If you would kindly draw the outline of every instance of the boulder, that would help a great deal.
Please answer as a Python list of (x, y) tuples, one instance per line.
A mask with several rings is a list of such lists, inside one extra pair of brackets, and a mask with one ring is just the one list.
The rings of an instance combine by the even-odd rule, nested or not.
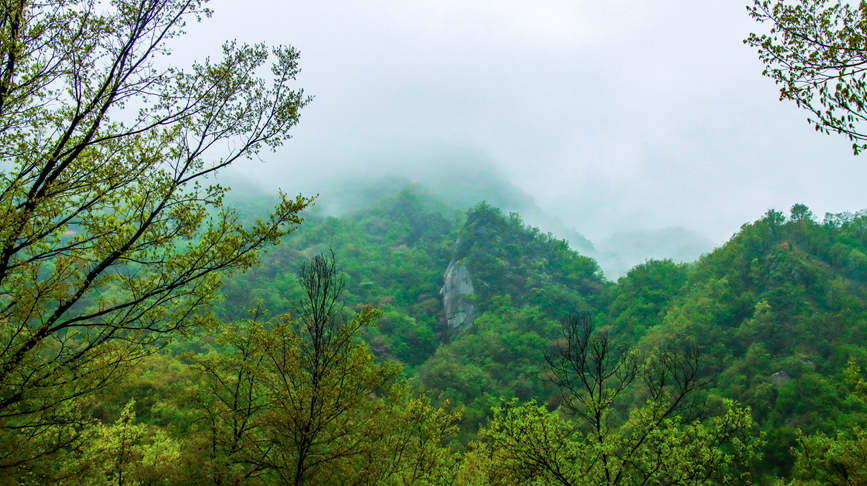
[(444, 284), (440, 292), (442, 296), (447, 326), (449, 334), (454, 335), (472, 325), (475, 314), (475, 305), (473, 301), (474, 289), (470, 273), (466, 265), (453, 260), (448, 266), (444, 275)]

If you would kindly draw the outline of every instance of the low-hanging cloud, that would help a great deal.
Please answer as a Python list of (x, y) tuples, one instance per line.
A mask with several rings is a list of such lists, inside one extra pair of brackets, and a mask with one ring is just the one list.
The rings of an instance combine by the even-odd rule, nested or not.
[(867, 205), (861, 184), (867, 163), (850, 155), (846, 140), (816, 135), (805, 122), (805, 114), (778, 101), (773, 82), (763, 77), (755, 53), (741, 43), (750, 30), (758, 29), (739, 2), (658, 1), (446, 2), (312, 2), (293, 4), (272, 0), (241, 2), (213, 1), (214, 18), (190, 29), (191, 36), (177, 49), (180, 60), (210, 51), (222, 37), (291, 44), (301, 50), (303, 71), (298, 83), (315, 97), (287, 146), (264, 163), (243, 168), (261, 181), (293, 191), (315, 192), (317, 182), (352, 173), (414, 174), (449, 170), (449, 166), (430, 154), (469, 152), (491, 162), (502, 175), (534, 198), (539, 206), (581, 232), (597, 238), (614, 232), (680, 226), (696, 230), (718, 243), (771, 207), (785, 209), (800, 200), (817, 212), (855, 210)]

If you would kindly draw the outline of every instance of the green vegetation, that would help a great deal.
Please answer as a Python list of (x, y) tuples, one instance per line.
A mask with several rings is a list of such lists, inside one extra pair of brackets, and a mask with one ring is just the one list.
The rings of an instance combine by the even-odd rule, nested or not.
[[(605, 281), (596, 262), (559, 240), (484, 202), (469, 208), (454, 208), (416, 187), (402, 189), (341, 217), (311, 217), (299, 227), (312, 199), (280, 195), (270, 216), (260, 221), (268, 198), (250, 197), (224, 206), (225, 187), (203, 185), (205, 178), (239, 159), (283, 143), (308, 99), (289, 86), (298, 70), (295, 50), (228, 43), (222, 61), (194, 65), (189, 72), (161, 67), (167, 40), (181, 35), (184, 22), (208, 15), (201, 1), (36, 2), (9, 0), (0, 9), (0, 348), (0, 481), (4, 484), (348, 484), (371, 485), (860, 484), (867, 481), (867, 377), (867, 213), (828, 215), (819, 223), (804, 204), (793, 205), (789, 216), (770, 210), (720, 248), (690, 264), (653, 260), (637, 266), (616, 282)], [(760, 3), (752, 13), (783, 25), (804, 12)], [(854, 12), (814, 1), (810, 15), (853, 23)], [(859, 103), (856, 95), (819, 93), (820, 103)], [(142, 106), (132, 119), (118, 115), (127, 102)], [(772, 50), (770, 37), (751, 40)], [(832, 109), (822, 126), (837, 122)], [(862, 39), (848, 31), (842, 40)]]
[(780, 99), (793, 101), (797, 106), (810, 112), (809, 122), (819, 132), (827, 134), (835, 133), (846, 136), (852, 143), (853, 152), (857, 155), (867, 148), (867, 133), (863, 126), (867, 113), (867, 81), (864, 76), (867, 32), (867, 7), (864, 2), (851, 3), (832, 0), (754, 0), (754, 5), (748, 7), (751, 16), (758, 22), (769, 25), (769, 31), (762, 34), (753, 33), (744, 42), (758, 49), (760, 59), (765, 66), (764, 74), (780, 85)]
[[(745, 484), (750, 478), (744, 467), (757, 458), (760, 441), (754, 434), (750, 410), (734, 408), (730, 401), (724, 404), (725, 410), (720, 416), (704, 422), (697, 420), (684, 424), (679, 412), (688, 406), (691, 396), (699, 387), (697, 355), (689, 351), (676, 352), (664, 351), (645, 356), (632, 350), (615, 349), (606, 333), (594, 333), (590, 315), (585, 314), (567, 319), (562, 346), (548, 360), (555, 381), (561, 390), (563, 402), (560, 411), (550, 411), (532, 401), (521, 406), (514, 401), (493, 409), (493, 418), (480, 432), (464, 466), (472, 477), (483, 477), (488, 484), (605, 484)], [(636, 390), (643, 405), (618, 410), (620, 399)]]
[[(615, 342), (648, 355), (692, 346), (700, 352), (697, 380), (703, 384), (691, 393), (691, 405), (677, 423), (684, 427), (705, 414), (707, 426), (724, 417), (743, 419), (743, 406), (750, 409), (750, 425), (763, 433), (763, 444), (752, 457), (762, 456), (749, 471), (757, 483), (804, 469), (801, 448), (843, 431), (854, 441), (867, 416), (865, 404), (852, 393), (843, 372), (851, 359), (862, 366), (867, 359), (862, 343), (867, 335), (864, 304), (865, 278), (863, 255), (867, 253), (867, 214), (832, 214), (817, 223), (806, 207), (797, 204), (788, 218), (775, 210), (746, 226), (725, 245), (691, 265), (652, 260), (636, 267), (614, 284), (600, 278), (596, 265), (561, 242), (524, 225), (519, 218), (483, 204), (450, 218), (437, 218), (450, 210), (409, 189), (349, 218), (310, 221), (266, 258), (294, 252), (301, 256), (324, 248), (321, 238), (334, 248), (339, 260), (347, 262), (349, 281), (377, 280), (363, 292), (386, 309), (380, 327), (363, 333), (379, 357), (402, 361), (416, 388), (436, 402), (463, 406), (459, 443), (476, 445), (480, 428), (491, 431), (488, 420), (514, 420), (541, 404), (562, 420), (574, 420), (574, 413), (564, 409), (562, 396), (545, 359), (562, 340), (563, 318), (581, 309), (591, 315), (598, 329)], [(445, 318), (436, 289), (400, 285), (423, 273), (421, 257), (392, 260), (395, 251), (410, 255), (426, 246), (437, 271), (430, 270), (429, 277), (442, 286), (442, 273), (451, 261), (465, 263), (477, 290), (470, 299), (477, 311), (472, 325), (453, 336), (443, 332)], [(637, 414), (647, 395), (633, 387), (614, 408), (620, 424), (627, 424), (629, 409)], [(271, 286), (268, 268), (249, 272), (240, 286), (255, 294)], [(419, 231), (401, 220), (439, 221), (423, 238), (412, 238)], [(347, 299), (358, 307), (363, 302), (360, 289)], [(425, 350), (409, 359), (395, 350)], [(414, 218), (396, 211), (397, 207), (420, 213)], [(379, 231), (355, 230), (360, 222)], [(374, 293), (376, 288), (390, 290), (391, 296)]]
[[(0, 476), (30, 472), (38, 483), (63, 467), (62, 453), (93, 446), (87, 435), (92, 423), (91, 410), (107, 388), (164, 340), (199, 326), (207, 317), (207, 306), (217, 297), (221, 275), (253, 266), (259, 249), (278, 242), (301, 222), (299, 213), (311, 200), (281, 197), (269, 218), (244, 227), (233, 209), (222, 206), (223, 187), (203, 184), (207, 176), (236, 161), (285, 142), (308, 98), (290, 86), (298, 70), (298, 53), (291, 48), (225, 44), (222, 59), (195, 64), (187, 71), (165, 67), (166, 42), (182, 33), (184, 23), (208, 14), (200, 1), (117, 1), (106, 7), (90, 1), (43, 2), (8, 0), (0, 8), (0, 126), (0, 306)], [(118, 423), (117, 428), (133, 435), (163, 440), (156, 435)], [(115, 447), (92, 449), (98, 454)]]

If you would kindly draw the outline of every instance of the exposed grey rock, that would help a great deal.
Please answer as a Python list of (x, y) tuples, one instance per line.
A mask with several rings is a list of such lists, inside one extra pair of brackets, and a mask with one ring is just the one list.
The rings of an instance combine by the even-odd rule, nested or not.
[(443, 298), (443, 304), (449, 333), (453, 335), (470, 326), (475, 316), (475, 306), (473, 302), (474, 289), (469, 271), (465, 264), (451, 261), (444, 274), (444, 285), (440, 291)]
[(781, 370), (774, 373), (770, 376), (770, 380), (774, 386), (778, 388), (783, 386), (788, 383), (791, 379), (790, 375), (788, 375), (785, 371)]

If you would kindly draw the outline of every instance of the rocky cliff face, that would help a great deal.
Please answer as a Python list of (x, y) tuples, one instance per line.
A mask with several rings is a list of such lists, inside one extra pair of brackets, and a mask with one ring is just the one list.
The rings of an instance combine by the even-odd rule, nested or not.
[(475, 316), (475, 307), (473, 300), (474, 290), (470, 273), (466, 265), (453, 260), (448, 266), (444, 275), (444, 285), (440, 292), (443, 298), (443, 302), (449, 335), (454, 335), (471, 325)]

